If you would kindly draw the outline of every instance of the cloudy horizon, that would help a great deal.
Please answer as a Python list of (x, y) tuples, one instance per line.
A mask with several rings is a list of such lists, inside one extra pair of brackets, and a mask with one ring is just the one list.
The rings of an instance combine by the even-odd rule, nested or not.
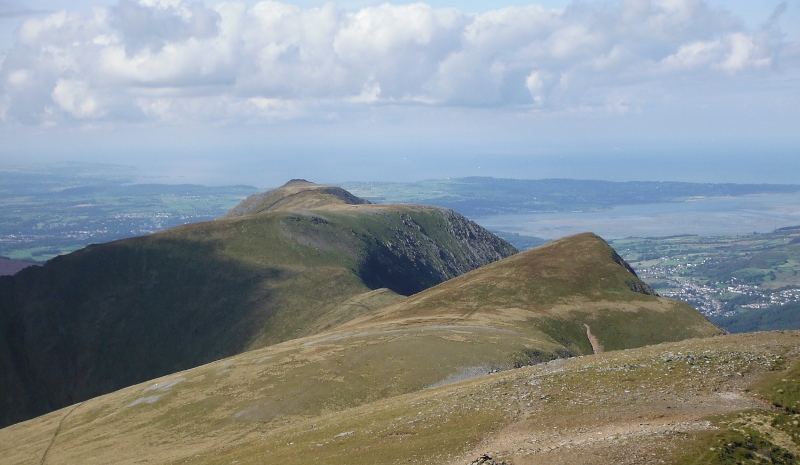
[[(473, 174), (524, 177), (606, 177), (749, 182), (789, 182), (796, 177), (781, 167), (798, 166), (800, 45), (797, 38), (796, 2), (764, 2), (757, 12), (696, 0), (647, 0), (511, 3), (494, 9), (454, 8), (438, 3), (401, 4), (361, 2), (316, 5), (311, 2), (195, 2), (152, 0), (76, 3), (74, 9), (49, 9), (45, 0), (26, 5), (0, 0), (0, 27), (6, 39), (0, 47), (0, 164), (72, 160), (128, 164), (203, 183), (243, 182), (266, 186), (288, 176), (318, 177), (325, 181), (366, 180), (404, 180)], [(643, 160), (639, 172), (628, 165)]]

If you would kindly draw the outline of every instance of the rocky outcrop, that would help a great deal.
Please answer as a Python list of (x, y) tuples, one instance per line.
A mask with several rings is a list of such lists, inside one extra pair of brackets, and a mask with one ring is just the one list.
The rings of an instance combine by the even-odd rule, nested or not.
[(655, 296), (660, 296), (654, 290), (654, 289), (647, 284), (639, 280), (635, 281), (627, 281), (628, 288), (635, 292), (646, 295)]
[[(459, 238), (460, 242), (472, 255), (470, 262), (472, 269), (504, 258), (518, 252), (515, 248), (477, 224), (458, 213), (452, 210), (445, 210), (444, 214), (447, 221), (446, 231)], [(458, 275), (470, 270), (462, 269), (457, 271)]]
[(517, 252), (515, 248), (478, 225), (452, 210), (429, 207), (410, 207), (388, 215), (395, 215), (393, 233), (384, 238), (374, 240), (362, 262), (358, 272), (362, 280), (373, 289), (385, 287), (403, 295), (410, 295), (485, 265), (507, 257)]
[(633, 275), (633, 279), (626, 281), (628, 288), (633, 291), (641, 294), (653, 296), (659, 296), (649, 285), (640, 280), (638, 276), (634, 270), (619, 254), (614, 251), (611, 258), (618, 264), (624, 267), (629, 273)]
[(470, 465), (508, 465), (507, 462), (495, 460), (495, 459), (488, 455), (485, 454), (480, 457), (474, 461), (470, 462)]

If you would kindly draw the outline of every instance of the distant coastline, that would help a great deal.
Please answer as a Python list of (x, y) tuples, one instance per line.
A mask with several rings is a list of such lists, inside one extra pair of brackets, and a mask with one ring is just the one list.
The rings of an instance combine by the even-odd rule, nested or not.
[(660, 237), (682, 235), (717, 236), (772, 232), (776, 229), (800, 225), (800, 194), (752, 194), (744, 196), (709, 197), (682, 202), (669, 202), (650, 204), (617, 206), (606, 210), (576, 213), (530, 213), (489, 215), (472, 218), (477, 223), (491, 230), (504, 231), (525, 236), (534, 236), (550, 240), (585, 231), (591, 231), (608, 240), (630, 237)]

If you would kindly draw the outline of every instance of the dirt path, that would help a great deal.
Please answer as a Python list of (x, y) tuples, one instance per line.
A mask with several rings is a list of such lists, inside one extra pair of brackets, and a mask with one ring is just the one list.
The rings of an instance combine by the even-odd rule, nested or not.
[(604, 353), (604, 349), (602, 344), (597, 337), (592, 334), (590, 327), (587, 323), (582, 325), (586, 328), (586, 333), (592, 347), (594, 354)]
[(796, 456), (800, 456), (800, 448), (794, 442), (791, 436), (784, 432), (772, 426), (770, 417), (766, 415), (752, 414), (748, 414), (743, 417), (745, 421), (741, 428), (732, 428), (746, 435), (748, 433), (742, 428), (749, 428), (754, 429), (772, 438), (775, 444), (787, 450)]
[(82, 403), (82, 402), (76, 405), (68, 412), (63, 416), (59, 422), (51, 440), (44, 452), (42, 457), (38, 465), (44, 465), (46, 458), (60, 431), (63, 423), (69, 415), (73, 413)]
[[(588, 419), (580, 413), (568, 413), (569, 421), (561, 422), (556, 426), (549, 422), (538, 423), (540, 418), (552, 418), (553, 411), (543, 413), (534, 407), (520, 415), (517, 419), (489, 436), (476, 448), (449, 465), (462, 465), (483, 454), (514, 465), (553, 465), (567, 463), (600, 464), (612, 463), (630, 465), (662, 463), (659, 458), (665, 453), (679, 453), (685, 438), (703, 431), (712, 431), (718, 428), (708, 420), (709, 415), (723, 414), (748, 408), (763, 407), (760, 399), (739, 393), (706, 391), (701, 395), (685, 399), (683, 412), (672, 412), (676, 400), (663, 399), (658, 395), (643, 404), (622, 405), (612, 396), (603, 399), (611, 412), (607, 418)], [(566, 403), (556, 407), (554, 411), (562, 411), (570, 405)], [(759, 419), (755, 417), (751, 423), (756, 424)]]
[(643, 451), (649, 448), (645, 444), (664, 438), (677, 438), (693, 432), (712, 430), (714, 427), (700, 415), (679, 415), (655, 419), (634, 418), (609, 424), (592, 425), (573, 429), (560, 429), (549, 432), (543, 431), (516, 430), (513, 425), (500, 432), (492, 439), (484, 444), (484, 450), (491, 456), (500, 456), (505, 460), (510, 455), (514, 456), (510, 463), (522, 465), (544, 465), (564, 463), (564, 456), (579, 458), (581, 463), (608, 463), (609, 457), (605, 456), (604, 449), (611, 448), (617, 450), (623, 455), (631, 455), (635, 451)]

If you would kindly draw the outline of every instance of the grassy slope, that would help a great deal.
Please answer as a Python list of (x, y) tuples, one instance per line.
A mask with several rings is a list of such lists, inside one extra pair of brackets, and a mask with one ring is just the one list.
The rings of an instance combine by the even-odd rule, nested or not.
[(562, 239), (489, 265), (414, 296), (402, 302), (352, 321), (347, 325), (404, 325), (413, 322), (437, 322), (441, 324), (498, 324), (523, 328), (533, 328), (548, 334), (575, 354), (591, 353), (583, 324), (587, 324), (607, 350), (636, 347), (653, 343), (719, 334), (719, 330), (686, 304), (636, 292), (631, 289), (641, 284), (640, 280), (619, 263), (615, 252), (599, 237), (588, 233)]
[[(47, 457), (47, 463), (67, 463), (82, 458), (129, 463), (146, 458), (161, 463), (193, 462), (198, 463), (259, 463), (265, 459), (307, 463), (395, 463), (415, 458), (441, 464), (477, 446), (492, 431), (518, 418), (520, 382), (480, 376), (465, 384), (452, 384), (461, 379), (561, 355), (592, 352), (582, 323), (587, 321), (598, 328), (623, 324), (619, 318), (644, 313), (663, 314), (677, 320), (685, 316), (668, 301), (630, 291), (629, 281), (637, 279), (614, 259), (613, 251), (600, 239), (590, 234), (572, 237), (504, 260), (438, 286), (331, 331), (261, 349), (85, 402), (70, 413), (69, 409), (3, 430), (0, 437), (10, 440), (25, 433), (32, 439), (23, 447), (8, 448), (7, 455), (23, 462), (43, 453), (53, 433), (55, 419), (69, 413)], [(652, 343), (694, 335), (717, 334), (717, 329), (703, 320), (689, 322), (677, 332), (663, 331), (655, 336), (630, 340), (599, 330), (603, 345)]]
[[(270, 405), (270, 398), (292, 395), (282, 387), (292, 379), (282, 377), (290, 364), (313, 363), (314, 349), (286, 345), (259, 350), (116, 392), (0, 431), (0, 450), (7, 464), (37, 463), (47, 451), (44, 464), (140, 463), (253, 464), (266, 461), (284, 463), (442, 463), (465, 464), (485, 453), (517, 465), (571, 463), (739, 463), (725, 458), (731, 453), (750, 457), (772, 450), (785, 456), (800, 447), (791, 413), (773, 412), (760, 390), (779, 391), (783, 379), (796, 377), (798, 333), (763, 333), (692, 340), (563, 360), (378, 399), (338, 411), (335, 393), (328, 393), (332, 404), (313, 414), (298, 415), (254, 416), (254, 405)], [(330, 375), (328, 386), (348, 383)], [(780, 415), (775, 427), (769, 422), (772, 414)], [(748, 443), (757, 443), (760, 448), (748, 449)]]
[[(410, 294), (514, 252), (511, 247), (456, 214), (433, 207), (348, 205), (335, 196), (325, 209), (320, 202), (329, 196), (315, 188), (308, 194), (315, 199), (316, 210), (268, 210), (258, 214), (184, 226), (148, 236), (94, 246), (56, 259), (41, 268), (30, 269), (2, 282), (5, 299), (0, 310), (3, 317), (2, 357), (20, 365), (16, 382), (26, 384), (29, 392), (48, 393), (25, 403), (19, 396), (9, 399), (10, 392), (0, 392), (5, 403), (2, 420), (4, 424), (155, 377), (270, 344), (318, 332)], [(25, 410), (26, 405), (40, 406), (32, 412)], [(1, 391), (14, 383), (0, 385)]]

